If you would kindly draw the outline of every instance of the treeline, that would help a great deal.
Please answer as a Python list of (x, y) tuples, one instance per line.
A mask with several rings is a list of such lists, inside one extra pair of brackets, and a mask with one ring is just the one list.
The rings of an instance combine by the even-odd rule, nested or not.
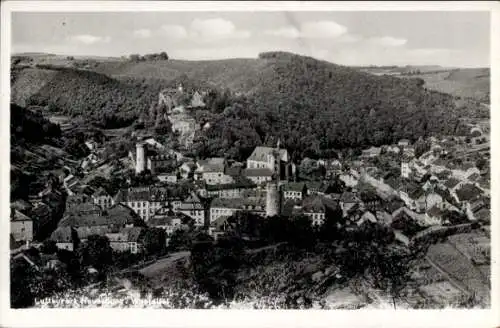
[(145, 61), (165, 60), (168, 60), (169, 58), (166, 52), (161, 52), (159, 53), (154, 53), (142, 55), (136, 54), (132, 54), (129, 56), (129, 60), (134, 62)]

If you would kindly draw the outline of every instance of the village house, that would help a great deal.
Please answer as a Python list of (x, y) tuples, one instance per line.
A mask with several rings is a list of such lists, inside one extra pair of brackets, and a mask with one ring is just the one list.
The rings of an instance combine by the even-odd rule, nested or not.
[(341, 174), (342, 172), (342, 168), (343, 168), (342, 164), (339, 160), (335, 159), (334, 160), (326, 161), (325, 165), (326, 173), (325, 178), (327, 179), (331, 179)]
[(230, 175), (226, 174), (227, 161), (223, 158), (211, 158), (213, 159), (201, 160), (197, 162), (197, 168), (195, 172), (195, 179), (201, 179), (205, 181), (208, 185), (227, 184), (234, 182), (234, 178)]
[(298, 200), (302, 200), (307, 194), (307, 188), (305, 183), (301, 182), (293, 182), (285, 184), (282, 186), (283, 198), (286, 200), (291, 199)]
[(129, 252), (133, 254), (141, 253), (144, 249), (144, 245), (142, 239), (144, 235), (145, 228), (141, 227), (129, 227), (127, 228), (123, 228), (120, 232), (116, 233), (109, 233), (105, 234), (108, 238), (112, 249), (118, 252)]
[(33, 205), (29, 202), (25, 200), (21, 199), (19, 199), (10, 203), (10, 205), (11, 209), (15, 209), (24, 214), (29, 215), (33, 207)]
[(482, 190), (473, 184), (469, 183), (464, 183), (460, 188), (456, 189), (455, 193), (457, 201), (464, 206), (466, 202), (471, 203), (480, 198), (483, 194)]
[(91, 197), (94, 203), (95, 204), (99, 205), (102, 209), (106, 209), (115, 205), (115, 203), (113, 197), (108, 194), (105, 189), (101, 187), (98, 190), (93, 193)]
[(164, 150), (165, 148), (166, 147), (155, 139), (153, 138), (146, 138), (143, 142), (159, 150)]
[(192, 161), (186, 161), (188, 162), (184, 162), (179, 168), (179, 171), (181, 176), (183, 179), (187, 179), (191, 177), (194, 173), (197, 167), (196, 163)]
[(179, 207), (175, 210), (186, 215), (194, 219), (196, 226), (201, 227), (205, 225), (205, 208), (199, 197), (195, 193), (191, 193), (191, 195), (183, 201)]
[(163, 155), (147, 156), (147, 168), (151, 173), (155, 175), (168, 172), (177, 166), (177, 162), (176, 158), (169, 155), (161, 154)]
[(367, 190), (365, 191), (361, 191), (360, 194), (360, 199), (363, 203), (366, 209), (374, 213), (379, 210), (381, 209), (382, 201), (382, 200), (377, 193), (371, 190)]
[(64, 178), (63, 182), (63, 186), (66, 190), (69, 195), (73, 195), (75, 194), (74, 189), (76, 189), (79, 183), (79, 179), (73, 175), (72, 176), (71, 174)]
[(294, 212), (295, 215), (302, 214), (310, 218), (312, 226), (319, 226), (323, 225), (328, 215), (337, 209), (337, 204), (332, 200), (328, 198), (317, 195), (309, 196), (304, 199), (301, 206), (297, 208)]
[(380, 156), (381, 152), (381, 148), (379, 147), (370, 147), (370, 148), (363, 150), (362, 153), (361, 157), (364, 158), (374, 158)]
[(349, 210), (357, 204), (361, 204), (361, 201), (355, 193), (345, 191), (347, 192), (342, 193), (342, 195), (340, 199), (340, 207), (343, 213), (344, 217), (348, 215)]
[(64, 217), (72, 215), (81, 215), (79, 216), (92, 215), (99, 216), (103, 214), (103, 210), (101, 206), (93, 202), (91, 198), (82, 198), (83, 200), (87, 199), (87, 201), (79, 202), (78, 203), (77, 198), (73, 199), (73, 202), (67, 203), (66, 206), (66, 210), (64, 214)]
[(243, 170), (243, 176), (249, 179), (254, 183), (258, 185), (260, 185), (267, 182), (272, 180), (273, 175), (273, 171), (271, 169), (267, 168), (247, 168)]
[[(272, 147), (257, 146), (247, 160), (247, 169), (257, 169), (266, 168), (274, 172), (276, 171), (276, 166), (274, 154), (273, 154), (276, 149)], [(282, 162), (289, 163), (290, 159), (288, 151), (285, 149), (280, 149), (279, 157)]]
[(250, 198), (228, 199), (214, 198), (210, 205), (210, 223), (216, 221), (219, 217), (224, 216), (230, 216), (239, 211), (246, 211), (250, 212), (254, 214), (265, 216), (266, 212), (266, 202), (265, 198)]
[(360, 179), (350, 172), (348, 173), (344, 173), (339, 176), (339, 179), (344, 183), (346, 187), (356, 187), (358, 184), (359, 180)]
[(435, 205), (443, 202), (443, 199), (441, 195), (433, 191), (426, 192), (421, 186), (415, 185), (409, 185), (407, 189), (400, 191), (400, 197), (405, 203), (407, 207), (419, 213), (424, 212), (429, 209)]
[(85, 144), (90, 151), (93, 152), (98, 149), (98, 143), (93, 140), (89, 140), (85, 141)]
[(384, 148), (385, 152), (389, 154), (399, 154), (401, 152), (400, 148), (396, 145), (389, 145)]
[(186, 225), (182, 222), (187, 222), (187, 220), (193, 220), (185, 215), (179, 212), (175, 212), (171, 209), (167, 207), (163, 207), (157, 211), (154, 215), (148, 222), (148, 226), (162, 229), (165, 231), (167, 240), (166, 239), (166, 244), (168, 245), (171, 235), (177, 230), (182, 228)]
[(218, 238), (223, 235), (229, 231), (233, 230), (233, 226), (228, 220), (230, 216), (227, 216), (223, 215), (218, 217), (215, 221), (211, 222), (208, 230), (208, 234), (215, 240), (216, 240), (220, 239)]
[(178, 195), (171, 194), (167, 188), (163, 187), (137, 187), (135, 188), (121, 189), (115, 197), (115, 202), (125, 204), (133, 210), (145, 221), (146, 221), (161, 207), (171, 204), (174, 209), (180, 206), (180, 200)]
[(17, 210), (11, 208), (10, 225), (11, 233), (15, 241), (31, 242), (33, 240), (34, 234), (33, 219), (24, 214)]
[(205, 103), (203, 101), (203, 96), (197, 91), (195, 91), (193, 95), (190, 103), (190, 107), (192, 108), (196, 108), (205, 107)]
[(401, 147), (406, 147), (410, 145), (410, 141), (407, 139), (402, 139), (398, 142), (398, 146)]
[(204, 195), (201, 195), (205, 197), (222, 198), (230, 199), (237, 198), (242, 198), (249, 193), (247, 192), (257, 188), (256, 184), (252, 183), (236, 182), (235, 183), (220, 185), (206, 185), (203, 191)]
[(356, 222), (356, 224), (358, 227), (366, 223), (374, 223), (374, 224), (378, 222), (377, 218), (371, 211), (367, 210), (366, 210)]
[(58, 223), (58, 227), (100, 227), (116, 231), (126, 227), (132, 227), (139, 223), (137, 214), (130, 208), (122, 204), (117, 204), (101, 214), (96, 214), (92, 213), (88, 214), (73, 213), (66, 216)]
[(161, 173), (157, 175), (157, 177), (160, 182), (174, 184), (178, 182), (178, 177), (177, 173), (173, 172), (171, 173)]

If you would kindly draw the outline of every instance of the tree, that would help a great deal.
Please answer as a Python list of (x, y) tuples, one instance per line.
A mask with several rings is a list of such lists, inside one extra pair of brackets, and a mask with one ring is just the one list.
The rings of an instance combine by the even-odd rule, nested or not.
[(164, 52), (161, 52), (159, 55), (159, 59), (162, 60), (168, 60), (169, 58), (166, 52), (162, 51)]
[(56, 253), (58, 249), (55, 241), (54, 240), (46, 239), (42, 244), (41, 249), (40, 249), (43, 254), (52, 254)]
[(190, 249), (192, 244), (192, 240), (190, 232), (184, 229), (179, 229), (174, 231), (170, 238), (169, 244), (169, 248), (170, 248), (177, 251), (182, 250), (186, 250)]
[(33, 292), (32, 287), (36, 280), (36, 273), (34, 268), (24, 261), (11, 260), (10, 269), (10, 300), (12, 308), (23, 308), (32, 307), (35, 302), (35, 296)]
[(236, 274), (238, 270), (243, 262), (243, 244), (241, 239), (233, 235), (227, 235), (220, 238), (215, 246), (210, 242), (199, 243), (195, 244), (191, 250), (191, 261), (195, 275), (195, 280), (202, 290), (208, 292), (212, 299), (218, 301), (230, 299), (234, 296), (234, 287), (236, 283)]
[(112, 253), (113, 251), (110, 245), (109, 239), (105, 236), (95, 235), (90, 235), (79, 251), (80, 252), (81, 262), (86, 266), (91, 266), (98, 270), (101, 278), (104, 278), (109, 267), (112, 263)]
[(140, 61), (140, 57), (141, 58), (139, 54), (131, 54), (129, 57), (130, 61), (136, 62)]
[(164, 253), (166, 248), (166, 235), (165, 230), (158, 228), (147, 228), (143, 238), (145, 248), (148, 254), (155, 254), (160, 255)]

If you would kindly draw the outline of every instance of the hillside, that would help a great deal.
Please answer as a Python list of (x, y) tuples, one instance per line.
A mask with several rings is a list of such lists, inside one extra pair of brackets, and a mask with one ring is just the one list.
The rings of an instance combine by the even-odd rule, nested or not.
[(490, 68), (467, 68), (465, 69), (458, 69), (445, 72), (430, 74), (413, 75), (412, 77), (422, 78), (425, 82), (425, 86), (430, 89), (454, 95), (454, 96), (472, 98), (485, 103), (490, 103)]
[[(236, 145), (251, 148), (252, 143), (269, 142), (271, 136), (279, 136), (296, 157), (315, 156), (324, 156), (329, 150), (348, 147), (364, 147), (392, 143), (404, 137), (412, 140), (424, 135), (454, 133), (460, 115), (451, 96), (423, 89), (421, 80), (413, 79), (404, 80), (389, 76), (377, 76), (352, 69), (307, 57), (285, 55), (265, 60), (270, 68), (262, 77), (258, 86), (252, 96), (233, 105), (232, 110), (226, 109), (223, 120), (219, 117), (211, 130), (207, 132), (209, 140), (218, 139), (225, 149), (213, 151), (219, 155)], [(256, 134), (260, 136), (260, 140), (252, 140), (250, 136)], [(245, 135), (244, 142), (239, 137)]]
[(270, 63), (264, 60), (252, 59), (228, 59), (226, 60), (217, 60), (195, 61), (178, 60), (135, 62), (128, 61), (124, 62), (104, 62), (98, 63), (94, 71), (118, 78), (123, 78), (158, 79), (166, 81), (173, 81), (182, 77), (195, 81), (203, 82), (218, 88), (228, 88), (235, 92), (242, 92), (249, 93), (255, 89), (263, 76), (272, 72)]
[[(420, 136), (434, 134), (449, 134), (455, 131), (460, 113), (457, 109), (452, 96), (423, 89), (421, 79), (402, 79), (390, 76), (378, 76), (313, 58), (280, 52), (263, 53), (256, 59), (237, 59), (206, 61), (187, 61), (171, 60), (134, 62), (130, 61), (101, 61), (93, 65), (92, 71), (41, 66), (35, 69), (23, 69), (13, 83), (16, 95), (37, 91), (28, 98), (30, 104), (51, 105), (66, 114), (74, 116), (83, 115), (100, 126), (109, 128), (127, 125), (149, 110), (152, 103), (157, 101), (159, 91), (180, 81), (199, 87), (215, 86), (221, 95), (222, 88), (232, 90), (231, 96), (223, 101), (216, 101), (203, 116), (213, 123), (211, 128), (198, 137), (208, 138), (208, 147), (205, 141), (195, 144), (194, 151), (204, 148), (207, 155), (221, 156), (225, 154), (238, 158), (246, 156), (248, 151), (258, 144), (272, 142), (278, 135), (297, 158), (324, 156), (335, 149), (392, 143), (402, 138), (415, 139)], [(24, 92), (27, 80), (41, 87), (29, 92)], [(58, 73), (37, 72), (47, 68)]]
[(40, 66), (36, 68), (25, 68), (16, 73), (16, 77), (12, 84), (12, 101), (20, 105), (29, 105), (48, 106), (53, 110), (72, 116), (83, 116), (101, 127), (116, 128), (129, 125), (136, 120), (140, 113), (147, 111), (153, 99), (157, 98), (157, 93), (162, 87), (158, 85), (154, 87), (122, 82), (104, 75), (86, 70), (79, 70), (71, 68), (47, 66)]

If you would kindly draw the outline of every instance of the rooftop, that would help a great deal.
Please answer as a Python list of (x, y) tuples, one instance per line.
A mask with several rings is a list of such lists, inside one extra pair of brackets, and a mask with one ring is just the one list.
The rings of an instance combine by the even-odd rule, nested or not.
[(270, 177), (274, 174), (273, 173), (270, 169), (266, 168), (248, 168), (243, 171), (243, 175), (249, 177), (262, 177), (262, 176), (266, 177)]
[(32, 219), (19, 211), (16, 209), (11, 209), (11, 215), (10, 220), (13, 221), (32, 221)]
[(217, 198), (213, 199), (210, 206), (212, 208), (223, 208), (240, 209), (261, 210), (265, 210), (266, 202), (265, 198), (253, 198), (247, 198), (225, 199)]
[[(252, 153), (248, 159), (249, 160), (263, 162), (267, 162), (268, 160), (268, 156), (273, 154), (273, 153), (276, 149), (277, 148), (261, 146), (257, 146)], [(281, 160), (285, 160), (288, 154), (287, 150), (285, 149), (280, 149), (280, 158)]]
[(291, 182), (286, 184), (285, 183), (282, 187), (282, 190), (285, 191), (297, 191), (302, 192), (304, 189), (306, 185), (305, 183), (301, 182)]
[(326, 197), (321, 196), (317, 195), (319, 196), (310, 196), (305, 198), (302, 204), (302, 208), (304, 212), (320, 213), (324, 213), (328, 210), (333, 210), (337, 208), (337, 205), (335, 201)]
[(482, 190), (472, 184), (465, 184), (460, 188), (456, 191), (459, 201), (468, 201), (476, 199), (482, 194)]

